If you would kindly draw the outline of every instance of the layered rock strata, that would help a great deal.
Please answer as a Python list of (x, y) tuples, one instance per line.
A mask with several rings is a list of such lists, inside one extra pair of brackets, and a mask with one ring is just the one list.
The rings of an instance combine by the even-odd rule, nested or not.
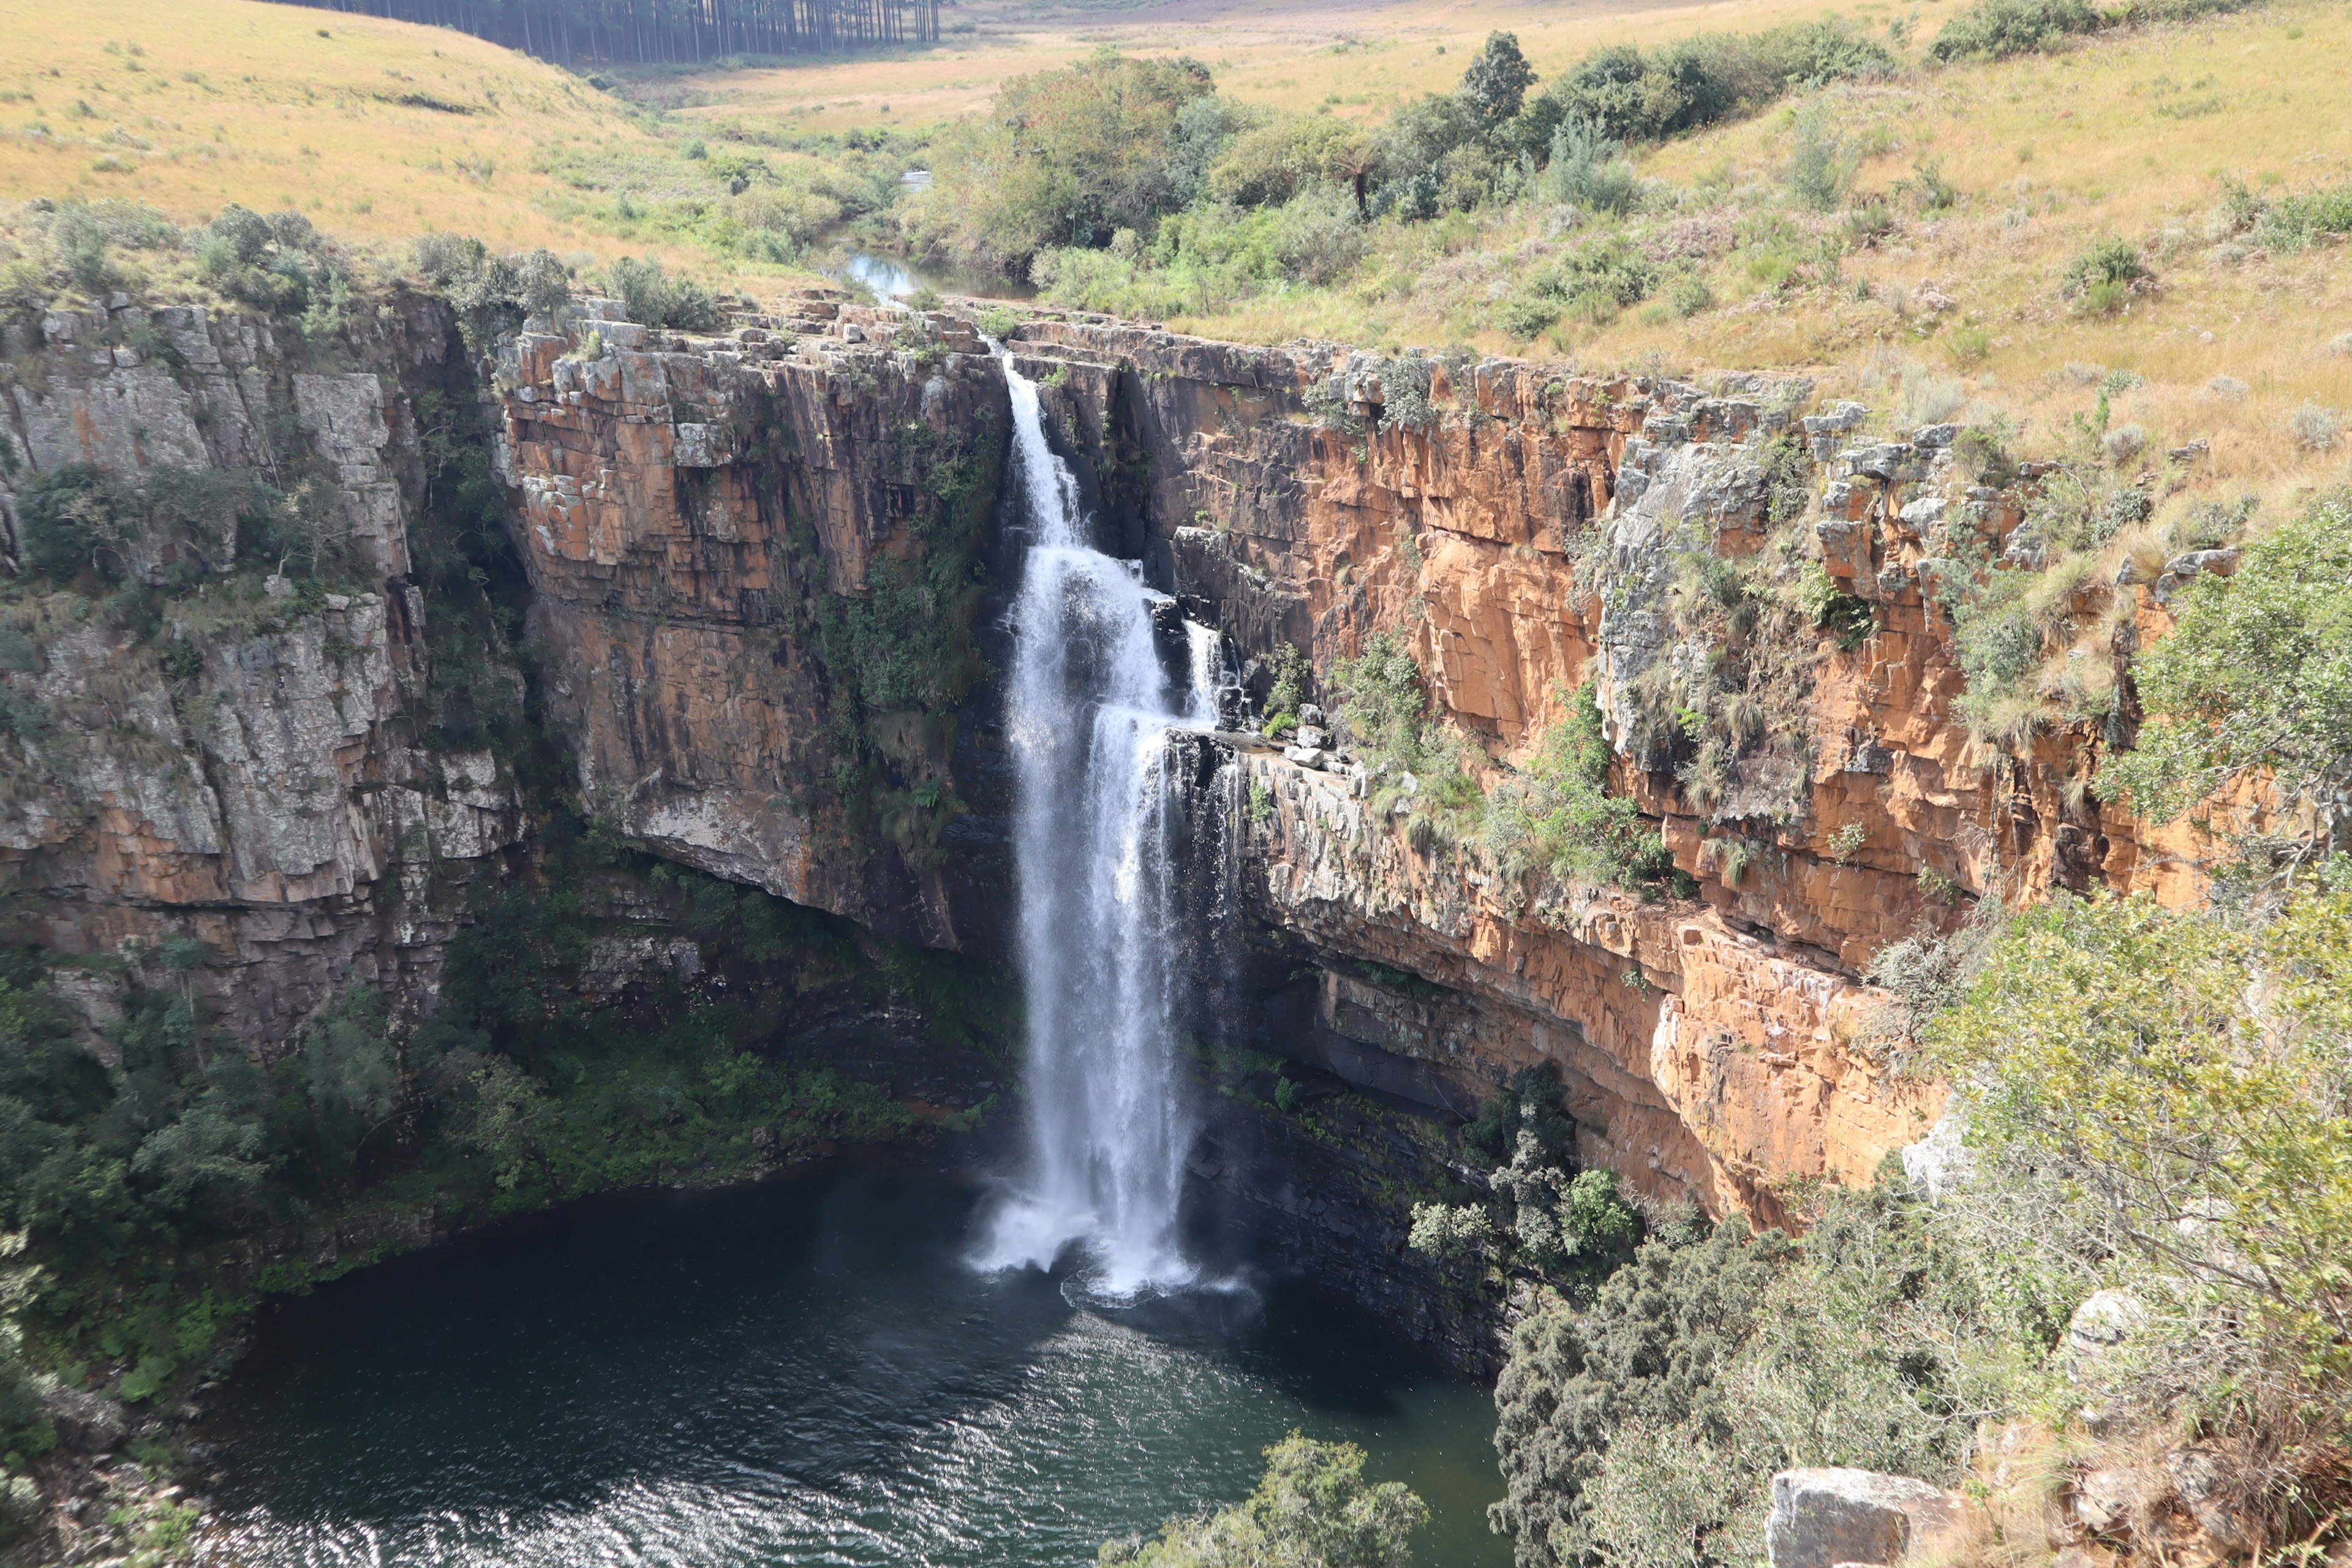
[[(1858, 975), (1888, 942), (1950, 931), (1973, 898), (2053, 885), (2196, 888), (2195, 847), (2143, 833), (2082, 786), (2115, 735), (2085, 724), (1995, 748), (1963, 722), (1945, 584), (2031, 547), (2023, 485), (1978, 484), (1948, 426), (1888, 435), (1854, 405), (1804, 415), (1801, 384), (1590, 377), (1537, 363), (1376, 357), (1322, 343), (1257, 350), (1045, 312), (1012, 335), (1112, 545), (1224, 637), (1255, 685), (1285, 643), (1326, 674), (1382, 631), (1406, 640), (1441, 717), (1480, 742), (1491, 783), (1536, 747), (1576, 685), (1592, 683), (1618, 752), (1613, 783), (1654, 818), (1692, 896), (1583, 890), (1505, 866), (1462, 837), (1432, 832), (1343, 753), (1223, 741), (1236, 919), (1257, 931), (1255, 1043), (1316, 1061), (1391, 1103), (1465, 1115), (1522, 1066), (1551, 1061), (1569, 1081), (1585, 1155), (1654, 1194), (1772, 1215), (1789, 1182), (1861, 1178), (1935, 1121), (1937, 1090), (1891, 1076), (1865, 1046), (1881, 996)], [(228, 470), (331, 486), (331, 515), (373, 573), (362, 593), (230, 595), (236, 539), (188, 534), (131, 563), (134, 576), (216, 573), (225, 592), (175, 595), (166, 635), (121, 629), (76, 594), (22, 598), (0, 649), (11, 712), (1, 850), (58, 952), (150, 955), (191, 934), (221, 956), (197, 975), (241, 1035), (268, 1049), (341, 984), (385, 983), (428, 1006), (436, 952), (467, 887), (525, 838), (510, 759), (436, 742), (427, 721), (429, 605), (412, 581), (425, 482), (417, 398), (488, 385), (545, 722), (593, 815), (657, 853), (919, 942), (1000, 953), (1010, 906), (992, 608), (1017, 547), (999, 504), (1006, 426), (1003, 381), (967, 315), (866, 310), (813, 290), (698, 335), (651, 330), (592, 300), (568, 331), (524, 330), (474, 364), (437, 305), (399, 298), (333, 366), (245, 318), (112, 305), (10, 330), (1, 510), (16, 552), (19, 497), (76, 462), (125, 476)], [(1795, 527), (1834, 591), (1864, 607), (1852, 646), (1809, 648), (1773, 743), (1742, 750), (1703, 807), (1651, 721), (1659, 687), (1709, 659), (1677, 596), (1689, 561), (1755, 559)], [(2137, 599), (2132, 635), (2162, 629), (2164, 582), (2115, 586)], [(98, 1017), (124, 982), (98, 966), (72, 978)]]
[[(133, 588), (103, 603), (72, 590), (19, 594), (0, 628), (0, 679), (7, 721), (0, 742), (0, 855), (24, 931), (58, 953), (97, 961), (58, 974), (103, 1033), (133, 983), (191, 989), (236, 1035), (267, 1054), (341, 985), (362, 982), (427, 1006), (450, 917), (467, 880), (522, 834), (513, 776), (489, 751), (432, 744), (424, 693), (431, 681), (422, 596), (410, 582), (409, 534), (425, 489), (410, 386), (440, 383), (455, 342), (446, 309), (414, 296), (389, 299), (341, 366), (319, 365), (256, 317), (184, 307), (148, 310), (119, 294), (104, 307), (10, 327), (0, 379), (0, 521), (11, 570), (25, 562), (24, 506), (43, 484), (93, 471), (142, 495), (233, 495), (249, 479), (281, 493), (319, 486), (312, 515), (350, 551), (367, 586), (327, 594), (257, 568), (237, 576), (241, 502), (202, 507), (185, 527), (155, 527), (162, 504), (112, 542)], [(196, 576), (148, 626), (137, 586)]]

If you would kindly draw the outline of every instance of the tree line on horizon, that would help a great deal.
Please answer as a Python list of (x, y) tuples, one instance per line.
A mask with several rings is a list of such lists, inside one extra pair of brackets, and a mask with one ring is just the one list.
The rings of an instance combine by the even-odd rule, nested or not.
[(872, 46), (936, 41), (940, 36), (940, 0), (284, 0), (317, 8), (448, 27), (545, 59), (565, 63), (698, 63), (727, 55), (763, 55), (840, 51)]

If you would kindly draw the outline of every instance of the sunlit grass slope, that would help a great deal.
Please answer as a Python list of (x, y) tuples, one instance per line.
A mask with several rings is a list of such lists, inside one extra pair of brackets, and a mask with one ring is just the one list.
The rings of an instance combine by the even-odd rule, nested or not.
[(671, 155), (617, 101), (566, 72), (454, 32), (249, 0), (0, 0), (0, 199), (129, 196), (185, 221), (235, 201), (262, 210), (298, 206), (323, 228), (348, 238), (404, 239), (426, 228), (467, 230), (500, 247), (617, 248), (573, 211), (571, 191), (548, 174), (533, 171), (534, 154), (554, 144), (601, 143), (616, 154)]
[[(1387, 230), (1356, 275), (1327, 290), (1286, 292), (1171, 323), (1213, 335), (1271, 342), (1304, 334), (1403, 344), (1465, 342), (1499, 352), (1570, 353), (1590, 365), (1796, 369), (1878, 405), (1938, 383), (1926, 405), (1959, 395), (2056, 438), (2105, 403), (2112, 426), (2137, 426), (2150, 450), (2206, 438), (2210, 475), (2264, 486), (2340, 479), (2347, 441), (2318, 447), (2294, 437), (2294, 418), (2308, 404), (2352, 418), (2352, 268), (2340, 244), (2281, 255), (2213, 220), (2231, 179), (2269, 196), (2352, 179), (2352, 8), (2287, 1), (2251, 14), (2097, 38), (2060, 55), (1938, 70), (1913, 69), (1896, 83), (1843, 87), (1638, 154), (1639, 172), (1678, 191), (1664, 212), (1626, 226), (1655, 255), (1706, 277), (1715, 302), (1685, 318), (1657, 300), (1604, 323), (1569, 320), (1530, 342), (1501, 331), (1497, 306), (1532, 272), (1590, 233), (1537, 201)], [(2152, 289), (2112, 316), (2079, 311), (2061, 292), (2069, 260), (2108, 236), (2134, 241), (2154, 273)], [(1819, 105), (1853, 165), (1853, 188), (1837, 213), (1804, 213), (1786, 195), (1798, 116)], [(1924, 211), (1911, 192), (1928, 163), (1958, 193), (1948, 210)], [(1879, 201), (1895, 220), (1892, 232), (1855, 244), (1845, 214)], [(1825, 276), (1815, 258), (1832, 235), (1850, 246)]]
[[(846, 59), (698, 71), (660, 70), (633, 73), (632, 89), (704, 121), (751, 117), (818, 132), (878, 126), (915, 131), (985, 109), (1002, 81), (1014, 75), (1059, 67), (1106, 46), (1138, 54), (1189, 54), (1210, 65), (1223, 89), (1254, 103), (1298, 110), (1327, 105), (1345, 118), (1377, 118), (1412, 96), (1452, 89), (1466, 58), (1496, 27), (1515, 32), (1537, 68), (1549, 74), (1605, 42), (1652, 43), (1701, 30), (1757, 28), (1826, 12), (1820, 0), (1727, 0), (1708, 5), (1658, 5), (1640, 0), (1588, 0), (1537, 5), (1411, 3), (1402, 5), (1185, 4), (1033, 17), (1022, 7), (979, 5), (959, 8), (973, 30), (949, 32), (939, 49)], [(1927, 0), (1922, 13), (1932, 20), (1952, 0)]]

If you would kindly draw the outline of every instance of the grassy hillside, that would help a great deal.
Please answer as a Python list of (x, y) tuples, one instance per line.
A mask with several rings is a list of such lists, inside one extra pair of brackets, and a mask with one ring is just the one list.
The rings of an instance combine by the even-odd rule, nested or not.
[(1717, 4), (1653, 5), (1635, 0), (1586, 0), (1574, 5), (1413, 3), (1384, 5), (1202, 5), (1181, 3), (1162, 6), (1071, 8), (1037, 17), (1034, 7), (976, 5), (958, 7), (940, 49), (926, 53), (706, 70), (656, 69), (616, 73), (634, 95), (676, 107), (683, 119), (709, 123), (760, 117), (819, 132), (880, 126), (917, 132), (986, 108), (996, 89), (1011, 76), (1057, 67), (1107, 47), (1139, 54), (1192, 54), (1214, 70), (1221, 88), (1251, 103), (1299, 111), (1327, 105), (1346, 118), (1375, 119), (1415, 95), (1451, 89), (1465, 58), (1493, 28), (1514, 30), (1538, 68), (1549, 73), (1606, 42), (1650, 43), (1708, 29), (1759, 27), (1823, 14), (1824, 5), (1806, 0), (1717, 0)]
[(185, 221), (234, 200), (260, 210), (299, 207), (320, 226), (352, 239), (404, 239), (428, 227), (467, 230), (503, 248), (614, 249), (615, 240), (568, 184), (544, 169), (549, 147), (588, 145), (675, 163), (668, 146), (639, 127), (626, 106), (566, 72), (449, 31), (246, 0), (94, 0), (66, 6), (41, 0), (0, 0), (0, 199), (130, 197)]
[[(1613, 200), (1567, 191), (1507, 150), (1481, 194), (1416, 215), (1376, 200), (1360, 226), (1331, 213), (1328, 188), (1222, 205), (1213, 177), (1189, 210), (1143, 224), (1125, 249), (1049, 248), (1033, 265), (1050, 301), (1143, 316), (1212, 336), (1274, 342), (1306, 334), (1377, 345), (1569, 355), (1593, 368), (1794, 369), (1911, 422), (2005, 416), (2032, 452), (2104, 441), (2119, 465), (2201, 439), (2210, 448), (2167, 481), (2284, 490), (2340, 477), (2352, 399), (2352, 291), (2336, 232), (2282, 242), (2263, 210), (2319, 193), (2340, 206), (2352, 180), (2352, 124), (2340, 110), (2352, 63), (2352, 16), (2342, 5), (2287, 1), (2232, 16), (2115, 29), (2000, 62), (1936, 65), (1927, 46), (1960, 6), (1861, 7), (1859, 37), (1887, 51), (1893, 69), (1784, 97), (1758, 111), (1603, 154), (1624, 176)], [(1812, 12), (1761, 5), (1662, 9), (1634, 15), (1381, 12), (1402, 31), (1286, 57), (1264, 42), (1217, 71), (1216, 88), (1248, 115), (1330, 115), (1381, 147), (1404, 89), (1453, 89), (1475, 51), (1435, 52), (1435, 29), (1514, 23), (1542, 89), (1603, 41), (1652, 45), (1704, 31), (1748, 33)], [(2129, 287), (2086, 297), (2068, 279), (2101, 247), (2141, 273)], [(916, 213), (918, 240), (1007, 231), (985, 213), (926, 226)], [(1191, 42), (1213, 69), (1228, 57), (1214, 31)], [(1616, 299), (1596, 300), (1583, 274), (1605, 264)], [(931, 152), (951, 174), (957, 132), (940, 132)], [(1795, 173), (1810, 153), (1822, 189), (1801, 190)]]

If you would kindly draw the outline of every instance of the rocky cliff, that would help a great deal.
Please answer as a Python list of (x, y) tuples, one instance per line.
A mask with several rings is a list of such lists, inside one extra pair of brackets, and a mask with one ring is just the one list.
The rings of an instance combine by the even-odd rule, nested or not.
[[(354, 979), (429, 1009), (443, 939), (479, 889), (530, 867), (524, 768), (543, 766), (589, 818), (659, 855), (929, 946), (999, 956), (1007, 932), (1006, 789), (992, 680), (1007, 579), (1004, 382), (968, 313), (865, 310), (818, 290), (731, 314), (723, 332), (686, 334), (625, 321), (611, 300), (469, 348), (441, 305), (396, 295), (329, 353), (278, 336), (258, 318), (111, 303), (10, 330), (0, 505), (14, 563), (29, 562), (31, 510), (72, 508), (119, 579), (18, 594), (0, 635), (7, 787), (0, 836), (25, 926), (55, 953), (91, 960), (61, 974), (102, 1034), (111, 997), (176, 965), (263, 1054)], [(1114, 321), (1033, 313), (1011, 335), (1107, 534), (1192, 616), (1218, 626), (1255, 697), (1287, 645), (1326, 679), (1379, 632), (1403, 639), (1440, 719), (1474, 742), (1473, 783), (1508, 782), (1588, 685), (1607, 724), (1613, 789), (1641, 803), (1679, 871), (1635, 891), (1580, 886), (1450, 829), (1344, 736), (1286, 748), (1250, 735), (1203, 737), (1199, 811), (1220, 813), (1232, 881), (1221, 918), (1227, 1045), (1286, 1058), (1397, 1112), (1460, 1118), (1532, 1063), (1562, 1070), (1584, 1155), (1652, 1194), (1773, 1216), (1789, 1183), (1859, 1179), (1935, 1122), (1940, 1092), (1889, 1068), (1864, 968), (1890, 942), (1953, 931), (1974, 899), (2052, 885), (2196, 887), (2193, 847), (2144, 836), (2082, 786), (2128, 710), (2127, 637), (2162, 626), (2158, 584), (2142, 585), (2114, 653), (2120, 716), (1995, 745), (1969, 726), (1941, 581), (2016, 550), (2032, 479), (1985, 472), (1948, 427), (1894, 433), (1853, 404), (1811, 412), (1801, 383), (1585, 377), (1559, 365), (1222, 345)], [(463, 549), (447, 475), (467, 447), (489, 446), (515, 584)], [(1449, 1178), (1443, 1150), (1365, 1133), (1350, 1154), (1359, 1189), (1424, 1190)], [(1764, 625), (1724, 570), (1819, 577), (1818, 616)], [(346, 564), (338, 590), (265, 556), (325, 541)], [(1247, 1187), (1272, 1169), (1251, 1133), (1204, 1163)], [(266, 478), (277, 510), (261, 517), (208, 482)]]
[[(58, 973), (102, 1031), (128, 984), (176, 970), (232, 1032), (266, 1055), (347, 981), (383, 986), (415, 1006), (429, 998), (440, 942), (465, 886), (523, 832), (511, 769), (488, 748), (436, 731), (425, 605), (410, 572), (427, 487), (415, 398), (444, 384), (457, 343), (446, 309), (413, 295), (387, 300), (355, 348), (322, 356), (274, 334), (266, 318), (186, 307), (149, 310), (118, 294), (106, 306), (10, 327), (0, 378), (0, 510), (11, 571), (29, 569), (28, 518), (44, 509), (96, 562), (79, 582), (26, 583), (5, 610), (0, 850), (20, 928), (72, 965)], [(287, 575), (288, 555), (307, 549), (257, 498), (259, 480), (352, 563), (340, 592)]]

